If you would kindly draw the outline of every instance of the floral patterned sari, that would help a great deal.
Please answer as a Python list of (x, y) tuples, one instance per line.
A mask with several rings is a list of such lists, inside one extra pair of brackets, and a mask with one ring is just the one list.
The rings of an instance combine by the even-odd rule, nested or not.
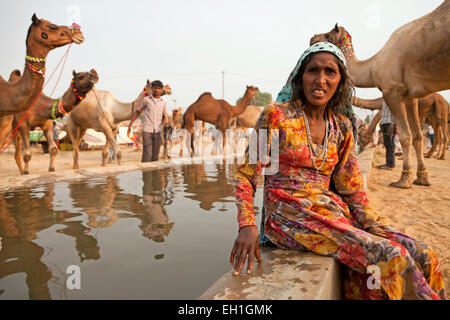
[[(312, 251), (318, 254), (332, 257), (345, 265), (343, 279), (345, 299), (446, 299), (441, 270), (436, 256), (431, 247), (422, 242), (399, 232), (388, 225), (388, 220), (379, 216), (369, 205), (358, 165), (350, 120), (330, 107), (325, 111), (329, 121), (329, 136), (325, 163), (320, 167), (324, 156), (316, 158), (317, 171), (311, 160), (304, 120), (301, 110), (301, 101), (290, 101), (266, 107), (255, 127), (256, 131), (266, 130), (268, 137), (275, 128), (279, 133), (279, 169), (277, 173), (265, 176), (264, 193), (264, 202), (265, 214), (263, 231), (269, 240), (278, 247)], [(253, 207), (253, 201), (258, 179), (264, 166), (260, 162), (253, 164), (249, 162), (249, 152), (247, 147), (245, 163), (239, 166), (235, 176), (235, 193), (238, 210), (238, 218), (239, 228), (250, 225), (256, 225)], [(371, 270), (378, 270), (379, 282), (375, 284), (369, 281), (372, 275)], [(316, 146), (320, 154), (322, 146)]]

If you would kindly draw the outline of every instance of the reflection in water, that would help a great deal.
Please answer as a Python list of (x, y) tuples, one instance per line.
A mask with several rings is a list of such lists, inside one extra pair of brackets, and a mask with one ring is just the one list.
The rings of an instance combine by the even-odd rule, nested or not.
[[(104, 228), (113, 233), (121, 230), (122, 225), (110, 231), (121, 219), (138, 222), (127, 226), (138, 227), (143, 237), (152, 240), (147, 246), (152, 244), (153, 261), (164, 259), (169, 249), (167, 239), (172, 234), (176, 219), (176, 212), (182, 212), (184, 216), (195, 212), (185, 212), (182, 206), (187, 204), (182, 199), (190, 199), (199, 212), (227, 211), (225, 206), (234, 202), (233, 189), (233, 174), (236, 166), (220, 164), (214, 165), (200, 164), (142, 172), (142, 181), (140, 181), (140, 171), (65, 184), (59, 184), (59, 197), (55, 197), (55, 184), (35, 188), (0, 194), (0, 299), (10, 290), (2, 285), (2, 279), (14, 274), (25, 273), (29, 299), (45, 299), (62, 298), (49, 289), (49, 284), (56, 283), (65, 292), (65, 275), (60, 269), (64, 271), (67, 265), (59, 267), (55, 264), (46, 261), (50, 252), (61, 257), (60, 261), (75, 252), (81, 262), (101, 263), (104, 258), (101, 254), (101, 247), (111, 245), (107, 240), (99, 241), (98, 232)], [(68, 248), (65, 243), (65, 252), (59, 252), (52, 232), (73, 239)], [(129, 188), (129, 185), (138, 186), (142, 183), (142, 194), (136, 189)], [(198, 221), (189, 222), (192, 233)], [(120, 236), (120, 243), (128, 241), (127, 237)], [(61, 193), (66, 192), (70, 197), (62, 197)]]
[(44, 249), (32, 241), (36, 238), (36, 234), (40, 231), (49, 227), (55, 223), (60, 221), (61, 216), (57, 213), (53, 214), (50, 210), (54, 194), (52, 185), (42, 192), (36, 193), (28, 190), (15, 194), (10, 192), (4, 197), (0, 198), (0, 236), (2, 238), (2, 248), (0, 252), (0, 279), (7, 277), (9, 275), (19, 273), (25, 273), (29, 299), (50, 299), (50, 294), (48, 286), (49, 280), (53, 278), (52, 273), (46, 264), (41, 261), (44, 254)]
[[(160, 175), (160, 171), (155, 170), (151, 171), (143, 171), (143, 202), (145, 207), (144, 214), (140, 217), (141, 223), (139, 227), (143, 232), (144, 236), (156, 242), (164, 242), (164, 236), (168, 237), (170, 231), (173, 227), (174, 223), (169, 223), (169, 219), (164, 205), (166, 201), (165, 196), (166, 198), (167, 193), (162, 185), (161, 177), (167, 177), (167, 175)], [(160, 260), (163, 257), (157, 256)]]

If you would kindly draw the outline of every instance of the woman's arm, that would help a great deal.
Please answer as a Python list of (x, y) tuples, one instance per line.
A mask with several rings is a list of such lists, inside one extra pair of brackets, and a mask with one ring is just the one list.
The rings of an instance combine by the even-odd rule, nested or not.
[[(258, 231), (256, 225), (253, 203), (259, 177), (261, 170), (261, 161), (251, 163), (250, 150), (259, 150), (258, 146), (251, 148), (248, 146), (245, 152), (245, 163), (239, 166), (234, 178), (235, 184), (235, 194), (238, 213), (239, 233), (235, 241), (230, 257), (230, 265), (234, 265), (234, 274), (236, 275), (240, 273), (244, 265), (246, 259), (248, 256), (247, 273), (251, 273), (255, 257), (262, 262), (258, 239)], [(261, 130), (269, 131), (270, 107), (262, 112), (255, 126), (253, 134), (259, 134)], [(267, 132), (267, 137), (270, 137), (270, 132)], [(268, 145), (266, 150), (271, 150)], [(259, 138), (256, 140), (259, 142)]]
[(339, 160), (333, 172), (333, 180), (336, 191), (342, 198), (344, 202), (348, 205), (351, 215), (352, 224), (366, 231), (373, 233), (383, 233), (380, 227), (387, 226), (389, 222), (386, 218), (381, 217), (370, 207), (367, 195), (364, 189), (363, 180), (360, 171), (355, 150), (353, 136), (350, 122), (342, 117), (339, 121), (344, 121), (344, 126), (341, 127), (343, 138), (339, 146), (338, 154)]

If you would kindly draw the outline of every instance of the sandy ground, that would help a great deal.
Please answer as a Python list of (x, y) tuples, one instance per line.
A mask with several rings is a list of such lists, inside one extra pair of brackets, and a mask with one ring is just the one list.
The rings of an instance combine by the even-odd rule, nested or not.
[[(396, 158), (396, 167), (393, 171), (381, 170), (373, 167), (370, 174), (368, 186), (368, 196), (372, 206), (379, 214), (390, 218), (392, 226), (412, 237), (419, 239), (432, 246), (439, 259), (444, 278), (447, 295), (450, 295), (450, 152), (447, 150), (447, 160), (425, 159), (429, 174), (429, 178), (432, 185), (428, 187), (415, 185), (410, 189), (398, 189), (387, 186), (392, 182), (396, 181), (400, 178), (402, 167), (402, 158)], [(380, 146), (375, 150), (373, 166), (385, 163), (385, 149)]]
[[(9, 148), (4, 152), (0, 154), (0, 184), (4, 184), (2, 178), (14, 176), (20, 176), (20, 174), (14, 158), (14, 153), (13, 148)], [(32, 147), (32, 157), (30, 163), (30, 174), (43, 173), (47, 173), (50, 162), (50, 154), (43, 154), (41, 147)], [(101, 166), (102, 158), (101, 150), (90, 150), (88, 151), (80, 151), (79, 156), (79, 165), (80, 169), (96, 167)], [(120, 145), (122, 156), (122, 164), (140, 163), (142, 154), (142, 150), (136, 150), (135, 146)], [(55, 171), (69, 170), (73, 168), (73, 155), (72, 151), (59, 151), (59, 152), (55, 160)], [(107, 166), (112, 166), (117, 165), (117, 161), (107, 163)]]
[[(397, 157), (397, 167), (392, 171), (381, 170), (373, 167), (370, 174), (368, 186), (368, 195), (372, 206), (378, 213), (391, 219), (391, 224), (396, 228), (413, 237), (424, 241), (433, 247), (439, 259), (444, 276), (447, 293), (450, 293), (450, 166), (450, 151), (447, 160), (425, 159), (429, 170), (429, 175), (432, 186), (428, 187), (413, 185), (412, 189), (397, 189), (388, 186), (390, 182), (398, 180), (401, 174), (402, 160)], [(0, 154), (0, 185), (5, 183), (7, 177), (20, 176), (14, 158), (13, 153), (11, 149)], [(30, 167), (30, 173), (44, 173), (48, 171), (49, 156), (38, 149), (34, 149)], [(81, 169), (101, 166), (101, 151), (97, 150), (81, 151), (80, 156), (80, 165)], [(137, 151), (135, 146), (122, 146), (122, 164), (135, 164), (140, 162), (141, 156), (141, 151)], [(73, 159), (71, 151), (60, 151), (55, 162), (56, 171), (68, 170), (72, 169)], [(384, 150), (383, 146), (378, 146), (374, 155), (373, 166), (384, 163)], [(107, 166), (115, 166), (117, 162), (107, 163)]]

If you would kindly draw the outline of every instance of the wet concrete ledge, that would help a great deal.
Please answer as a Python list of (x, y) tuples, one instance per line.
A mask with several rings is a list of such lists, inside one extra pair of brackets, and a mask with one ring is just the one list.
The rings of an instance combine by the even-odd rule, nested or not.
[[(219, 279), (201, 295), (196, 299), (203, 300), (310, 300), (338, 300), (342, 298), (341, 277), (341, 264), (332, 258), (318, 255), (310, 252), (300, 252), (293, 250), (283, 250), (276, 248), (261, 248), (261, 254), (263, 259), (261, 263), (256, 262), (252, 273), (248, 275), (243, 272), (238, 276), (234, 276), (232, 269)], [(372, 165), (372, 161), (375, 149), (371, 148), (364, 151), (358, 156), (358, 160), (366, 191), (367, 183)]]

